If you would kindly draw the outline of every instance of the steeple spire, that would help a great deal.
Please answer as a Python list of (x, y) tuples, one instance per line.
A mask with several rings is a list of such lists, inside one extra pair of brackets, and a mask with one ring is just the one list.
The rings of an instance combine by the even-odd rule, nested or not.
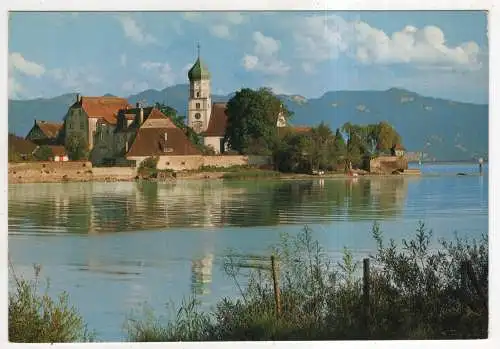
[(200, 57), (200, 44), (201, 43), (197, 42), (197, 52), (198, 60)]

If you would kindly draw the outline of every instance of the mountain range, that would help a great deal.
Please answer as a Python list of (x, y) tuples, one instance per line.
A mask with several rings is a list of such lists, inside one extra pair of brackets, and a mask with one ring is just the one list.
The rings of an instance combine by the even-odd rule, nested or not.
[[(414, 92), (402, 89), (393, 88), (385, 91), (339, 91), (327, 92), (321, 97), (308, 99), (299, 95), (277, 95), (294, 114), (290, 124), (297, 125), (318, 125), (322, 120), (334, 130), (347, 122), (358, 124), (378, 123), (385, 120), (393, 125), (402, 137), (404, 145), (408, 151), (428, 153), (428, 158), (445, 161), (468, 160), (478, 157), (488, 157), (488, 105), (467, 103), (422, 96)], [(34, 120), (61, 121), (69, 106), (75, 101), (75, 93), (69, 93), (54, 98), (25, 100), (8, 100), (8, 108), (9, 132), (25, 136), (33, 125)], [(181, 114), (186, 115), (188, 96), (188, 85), (182, 84), (168, 87), (160, 91), (150, 89), (127, 97), (131, 105), (139, 101), (147, 104), (162, 102), (174, 108)], [(212, 95), (213, 102), (228, 101), (234, 94), (224, 95)]]

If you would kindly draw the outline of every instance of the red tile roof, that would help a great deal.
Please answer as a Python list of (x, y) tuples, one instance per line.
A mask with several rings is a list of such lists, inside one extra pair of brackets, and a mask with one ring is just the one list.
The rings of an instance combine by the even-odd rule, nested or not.
[[(178, 128), (174, 126), (175, 127), (155, 128), (142, 128), (137, 132), (136, 137), (126, 157), (170, 155), (201, 155), (201, 153), (189, 140), (182, 130)], [(167, 141), (165, 145), (165, 133), (167, 133)], [(168, 152), (163, 152), (166, 145)]]
[(103, 118), (107, 122), (111, 124), (116, 124), (116, 115), (120, 109), (126, 109), (130, 107), (129, 103), (125, 98), (113, 97), (87, 97), (83, 96), (85, 97), (81, 97), (81, 105), (84, 110), (87, 114), (89, 118)]
[(172, 122), (170, 118), (163, 113), (158, 109), (157, 108), (153, 108), (147, 117), (147, 120), (157, 119), (168, 120), (165, 127), (168, 128), (177, 128), (177, 126)]
[(59, 132), (62, 128), (64, 124), (62, 123), (56, 123), (44, 121), (36, 121), (36, 124), (45, 135), (48, 138), (55, 138), (57, 137)]
[(206, 130), (203, 135), (210, 137), (224, 137), (226, 129), (227, 123), (228, 118), (226, 112), (225, 114), (226, 108), (226, 103), (212, 103), (212, 110), (210, 119), (209, 124)]
[(67, 153), (64, 146), (49, 146), (50, 150), (51, 149), (54, 156), (63, 156), (67, 155)]

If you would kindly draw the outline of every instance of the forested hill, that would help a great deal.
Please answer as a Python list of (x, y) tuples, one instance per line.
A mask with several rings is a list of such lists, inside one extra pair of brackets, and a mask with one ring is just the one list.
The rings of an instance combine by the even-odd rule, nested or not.
[[(401, 89), (392, 89), (384, 91), (342, 91), (328, 92), (319, 98), (309, 99), (296, 95), (280, 95), (287, 107), (295, 113), (291, 123), (299, 125), (314, 125), (324, 121), (334, 129), (349, 121), (356, 124), (371, 124), (386, 120), (392, 124), (402, 136), (405, 147), (410, 151), (421, 151), (438, 160), (467, 160), (479, 156), (487, 158), (488, 146), (488, 105), (465, 103), (422, 96), (416, 93)], [(50, 99), (18, 100), (9, 100), (9, 132), (25, 136), (33, 124), (33, 119), (60, 121), (71, 104), (74, 100), (74, 94), (66, 94)], [(176, 85), (160, 90), (147, 90), (128, 97), (131, 104), (141, 100), (146, 103), (163, 102), (175, 108), (182, 114), (186, 112), (188, 93), (188, 85)], [(233, 94), (225, 96), (213, 96), (213, 101), (227, 101)]]

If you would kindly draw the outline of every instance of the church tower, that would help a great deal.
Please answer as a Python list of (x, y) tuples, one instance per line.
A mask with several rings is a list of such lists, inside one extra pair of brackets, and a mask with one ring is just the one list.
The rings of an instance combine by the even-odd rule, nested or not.
[(206, 131), (210, 120), (212, 107), (211, 98), (210, 74), (205, 65), (201, 62), (200, 55), (200, 47), (198, 43), (198, 57), (196, 61), (189, 71), (188, 76), (190, 84), (189, 90), (188, 113), (188, 124), (197, 134)]

